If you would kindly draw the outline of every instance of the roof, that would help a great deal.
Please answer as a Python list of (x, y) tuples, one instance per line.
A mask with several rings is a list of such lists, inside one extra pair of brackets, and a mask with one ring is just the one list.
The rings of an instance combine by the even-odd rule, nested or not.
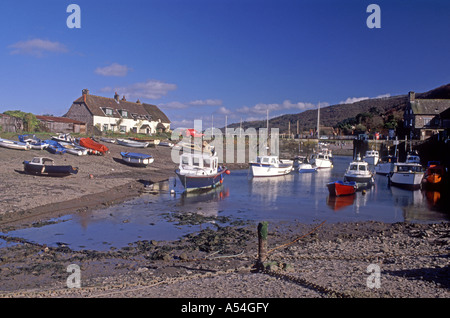
[(450, 99), (416, 99), (411, 102), (411, 108), (415, 115), (437, 115), (443, 112), (450, 107)]
[(85, 122), (83, 122), (65, 117), (46, 116), (36, 115), (37, 120), (52, 122), (73, 123), (76, 124), (85, 124)]
[(119, 99), (97, 96), (96, 95), (86, 94), (74, 101), (74, 103), (84, 103), (91, 113), (92, 115), (105, 117), (106, 115), (104, 111), (106, 109), (111, 109), (113, 114), (107, 117), (122, 118), (119, 111), (128, 111), (128, 118), (139, 117), (144, 117), (151, 121), (160, 121), (166, 123), (170, 123), (170, 121), (167, 117), (157, 106), (138, 102), (131, 102), (124, 99)]

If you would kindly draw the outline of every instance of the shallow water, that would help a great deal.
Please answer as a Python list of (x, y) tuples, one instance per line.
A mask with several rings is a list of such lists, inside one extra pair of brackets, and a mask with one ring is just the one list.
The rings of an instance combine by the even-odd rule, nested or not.
[[(31, 241), (52, 246), (64, 244), (76, 250), (81, 249), (107, 250), (113, 247), (118, 248), (139, 240), (172, 240), (193, 232), (212, 226), (215, 221), (209, 221), (201, 224), (189, 225), (180, 224), (174, 217), (181, 214), (193, 213), (208, 217), (230, 217), (231, 221), (238, 220), (259, 222), (264, 220), (287, 221), (295, 220), (306, 223), (326, 222), (331, 223), (375, 220), (389, 223), (406, 221), (415, 222), (440, 222), (449, 220), (448, 205), (439, 193), (405, 190), (388, 186), (386, 177), (377, 175), (374, 186), (367, 190), (365, 194), (358, 192), (352, 196), (337, 198), (329, 198), (326, 182), (341, 180), (351, 158), (347, 157), (334, 157), (334, 168), (313, 173), (303, 173), (294, 172), (284, 177), (253, 178), (248, 170), (236, 170), (226, 177), (223, 185), (206, 193), (196, 194), (184, 194), (180, 182), (175, 178), (170, 178), (169, 182), (160, 185), (160, 195), (144, 194), (139, 197), (116, 206), (94, 211), (69, 215), (51, 221), (55, 223), (36, 228), (28, 228), (10, 232), (4, 235), (24, 238)], [(0, 248), (7, 243), (0, 241)], [(226, 225), (226, 221), (216, 223)], [(171, 193), (172, 188), (176, 193)]]

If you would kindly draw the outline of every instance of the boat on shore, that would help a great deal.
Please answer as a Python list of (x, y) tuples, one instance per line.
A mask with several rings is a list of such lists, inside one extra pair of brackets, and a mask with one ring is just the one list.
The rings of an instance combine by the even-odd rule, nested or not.
[(386, 175), (390, 174), (393, 170), (394, 169), (394, 165), (397, 161), (399, 159), (395, 156), (390, 155), (388, 156), (382, 157), (381, 159), (375, 167), (375, 173), (378, 174), (382, 175)]
[(256, 161), (250, 162), (250, 166), (252, 170), (253, 177), (259, 177), (276, 176), (285, 175), (289, 173), (293, 170), (293, 161), (284, 162), (277, 157), (279, 156), (269, 155), (264, 156), (257, 156)]
[(126, 139), (118, 139), (116, 140), (117, 144), (124, 146), (136, 148), (144, 148), (148, 147), (149, 143), (150, 142), (145, 142)]
[(45, 140), (46, 143), (48, 143), (47, 151), (54, 154), (61, 154), (59, 155), (65, 154), (67, 150), (62, 146), (55, 140)]
[(78, 172), (78, 168), (74, 167), (70, 165), (54, 165), (54, 160), (50, 158), (44, 157), (36, 157), (29, 161), (23, 161), (24, 167), (24, 171), (30, 174), (46, 176), (59, 177), (63, 177), (79, 173)]
[(45, 142), (38, 138), (34, 135), (28, 134), (24, 135), (19, 135), (18, 138), (20, 142), (28, 143), (31, 147), (31, 149), (38, 150), (42, 150), (47, 148), (48, 147), (48, 143)]
[(420, 188), (424, 174), (423, 168), (420, 164), (412, 162), (407, 162), (403, 163), (395, 163), (393, 171), (389, 175), (388, 184), (406, 189), (415, 190)]
[(214, 155), (194, 153), (185, 153), (180, 156), (179, 168), (174, 170), (186, 191), (192, 191), (213, 188), (223, 183), (224, 178), (223, 174), (230, 174), (230, 171), (224, 167), (218, 165), (218, 157)]
[(369, 168), (369, 164), (365, 161), (360, 160), (359, 156), (356, 160), (351, 162), (344, 175), (344, 181), (353, 181), (359, 183), (371, 184), (374, 180), (373, 178), (373, 174), (370, 170)]
[(75, 138), (70, 135), (70, 133), (61, 133), (56, 136), (52, 136), (51, 139), (56, 141), (58, 142), (62, 141), (63, 142), (75, 142)]
[(18, 150), (29, 150), (31, 149), (31, 145), (25, 142), (18, 141), (5, 139), (0, 139), (0, 146), (6, 148)]
[(375, 150), (367, 150), (363, 159), (366, 162), (370, 165), (374, 166), (378, 164), (379, 158), (379, 152)]
[(154, 162), (154, 159), (152, 155), (144, 154), (140, 153), (126, 152), (121, 152), (122, 159), (125, 163), (133, 166), (142, 167), (147, 167), (149, 164)]
[(77, 140), (78, 144), (83, 147), (89, 149), (88, 151), (92, 154), (94, 154), (103, 155), (109, 151), (109, 148), (95, 141), (90, 138), (80, 138), (78, 139)]
[(116, 143), (116, 139), (115, 138), (101, 137), (100, 136), (100, 141), (105, 142), (111, 143), (115, 144)]
[(128, 139), (130, 140), (139, 142), (148, 143), (147, 147), (150, 147), (155, 146), (160, 144), (160, 140), (158, 139), (146, 138), (142, 138), (132, 137)]
[(347, 181), (349, 182), (339, 180), (327, 183), (327, 187), (331, 196), (343, 196), (355, 194), (355, 193), (357, 189), (357, 183), (354, 181)]
[(88, 149), (85, 149), (87, 148), (81, 146), (74, 143), (68, 142), (62, 142), (62, 141), (58, 143), (64, 148), (65, 148), (67, 153), (79, 156), (86, 155), (88, 154)]

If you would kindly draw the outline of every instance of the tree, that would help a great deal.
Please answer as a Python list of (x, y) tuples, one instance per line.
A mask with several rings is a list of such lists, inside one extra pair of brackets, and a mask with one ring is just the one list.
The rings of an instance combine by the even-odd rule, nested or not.
[(23, 124), (23, 130), (26, 131), (30, 132), (34, 132), (39, 125), (39, 122), (34, 114), (30, 113), (26, 113), (19, 110), (16, 110), (12, 111), (5, 111), (4, 114), (17, 118), (22, 120)]

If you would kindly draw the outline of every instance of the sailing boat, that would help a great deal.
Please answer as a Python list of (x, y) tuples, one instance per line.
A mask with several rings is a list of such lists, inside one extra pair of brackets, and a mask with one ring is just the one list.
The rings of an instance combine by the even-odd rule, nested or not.
[[(317, 167), (319, 169), (325, 168), (329, 168), (333, 167), (333, 165), (331, 159), (332, 155), (330, 150), (326, 149), (321, 149), (319, 145), (319, 151), (318, 152), (318, 153), (313, 154), (310, 159), (309, 161), (312, 165)], [(317, 130), (318, 144), (319, 144), (320, 138), (320, 103), (319, 101), (318, 109), (317, 126)]]

